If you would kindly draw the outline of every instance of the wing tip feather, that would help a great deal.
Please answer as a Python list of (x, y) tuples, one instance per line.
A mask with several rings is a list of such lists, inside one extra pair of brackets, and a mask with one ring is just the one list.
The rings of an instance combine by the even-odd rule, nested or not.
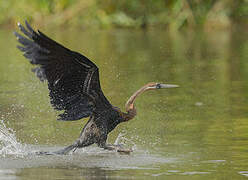
[(13, 33), (16, 37), (18, 41), (19, 39), (20, 34), (15, 31)]

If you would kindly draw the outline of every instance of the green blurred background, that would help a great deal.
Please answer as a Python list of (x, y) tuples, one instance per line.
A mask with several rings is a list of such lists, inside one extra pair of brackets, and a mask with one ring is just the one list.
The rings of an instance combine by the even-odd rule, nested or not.
[[(127, 123), (120, 124), (109, 136), (108, 143), (114, 143), (120, 134), (124, 134), (123, 141), (125, 145), (137, 148), (131, 156), (122, 156), (104, 153), (97, 154), (100, 150), (93, 155), (87, 155), (90, 149), (81, 154), (76, 152), (74, 156), (60, 157), (49, 157), (45, 159), (27, 156), (23, 158), (5, 157), (2, 150), (7, 147), (0, 143), (0, 179), (119, 179), (123, 177), (130, 179), (199, 179), (203, 180), (216, 179), (242, 179), (248, 177), (248, 132), (248, 20), (248, 0), (134, 0), (80, 0), (0, 0), (0, 9), (0, 128), (4, 124), (9, 128), (13, 129), (17, 141), (24, 145), (38, 149), (46, 147), (59, 149), (63, 145), (68, 145), (76, 139), (87, 120), (72, 122), (59, 122), (55, 120), (58, 113), (51, 107), (48, 94), (47, 84), (39, 82), (30, 70), (31, 66), (28, 62), (16, 48), (17, 42), (13, 34), (14, 29), (19, 32), (16, 24), (19, 20), (22, 24), (26, 18), (35, 29), (39, 29), (53, 39), (73, 50), (82, 53), (99, 66), (101, 85), (104, 93), (113, 105), (123, 109), (125, 103), (132, 93), (147, 82), (162, 82), (178, 84), (181, 88), (156, 92), (149, 92), (139, 97), (136, 103), (138, 114), (134, 120)], [(17, 171), (7, 171), (6, 175), (3, 167), (19, 169)], [(153, 160), (149, 157), (158, 156), (161, 161)], [(7, 137), (0, 134), (3, 140)]]
[(142, 28), (158, 26), (164, 26), (176, 30), (184, 28), (191, 28), (200, 27), (206, 29), (227, 28), (234, 24), (247, 24), (248, 12), (248, 0), (117, 0), (106, 0), (102, 1), (98, 0), (0, 0), (0, 26), (8, 26), (13, 27), (16, 22), (25, 19), (40, 25), (41, 26), (51, 24), (56, 26), (60, 25), (63, 26), (68, 25), (72, 26), (95, 27), (107, 28), (112, 27), (125, 27), (134, 28), (142, 27)]

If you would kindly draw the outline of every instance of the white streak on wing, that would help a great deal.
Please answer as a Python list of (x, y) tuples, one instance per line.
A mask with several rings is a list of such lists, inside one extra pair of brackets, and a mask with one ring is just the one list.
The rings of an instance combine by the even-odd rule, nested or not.
[(88, 65), (79, 60), (75, 58), (76, 61), (80, 64), (86, 67), (86, 68), (90, 68), (92, 67)]
[(86, 92), (87, 92), (87, 89), (89, 81), (90, 76), (92, 71), (90, 69), (85, 79), (84, 84), (83, 91)]
[(57, 83), (58, 83), (61, 78), (57, 79), (53, 84), (54, 87)]
[(95, 69), (93, 69), (90, 74), (90, 76), (88, 81), (87, 90), (87, 94), (89, 91), (89, 90), (91, 82), (92, 77), (95, 72)]

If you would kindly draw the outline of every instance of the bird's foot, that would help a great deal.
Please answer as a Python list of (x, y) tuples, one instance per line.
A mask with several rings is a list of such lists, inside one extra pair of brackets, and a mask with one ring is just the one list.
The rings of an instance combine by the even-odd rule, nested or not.
[(130, 153), (134, 151), (131, 149), (126, 149), (123, 147), (124, 146), (120, 144), (116, 145), (111, 144), (107, 144), (104, 146), (104, 150), (105, 149), (109, 150), (114, 151), (125, 154), (130, 154)]

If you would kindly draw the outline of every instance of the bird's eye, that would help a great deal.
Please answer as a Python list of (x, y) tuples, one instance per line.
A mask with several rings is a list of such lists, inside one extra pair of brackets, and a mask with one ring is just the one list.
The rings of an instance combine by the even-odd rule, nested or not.
[(161, 87), (160, 83), (159, 85), (158, 83), (156, 86), (157, 89), (160, 89)]

